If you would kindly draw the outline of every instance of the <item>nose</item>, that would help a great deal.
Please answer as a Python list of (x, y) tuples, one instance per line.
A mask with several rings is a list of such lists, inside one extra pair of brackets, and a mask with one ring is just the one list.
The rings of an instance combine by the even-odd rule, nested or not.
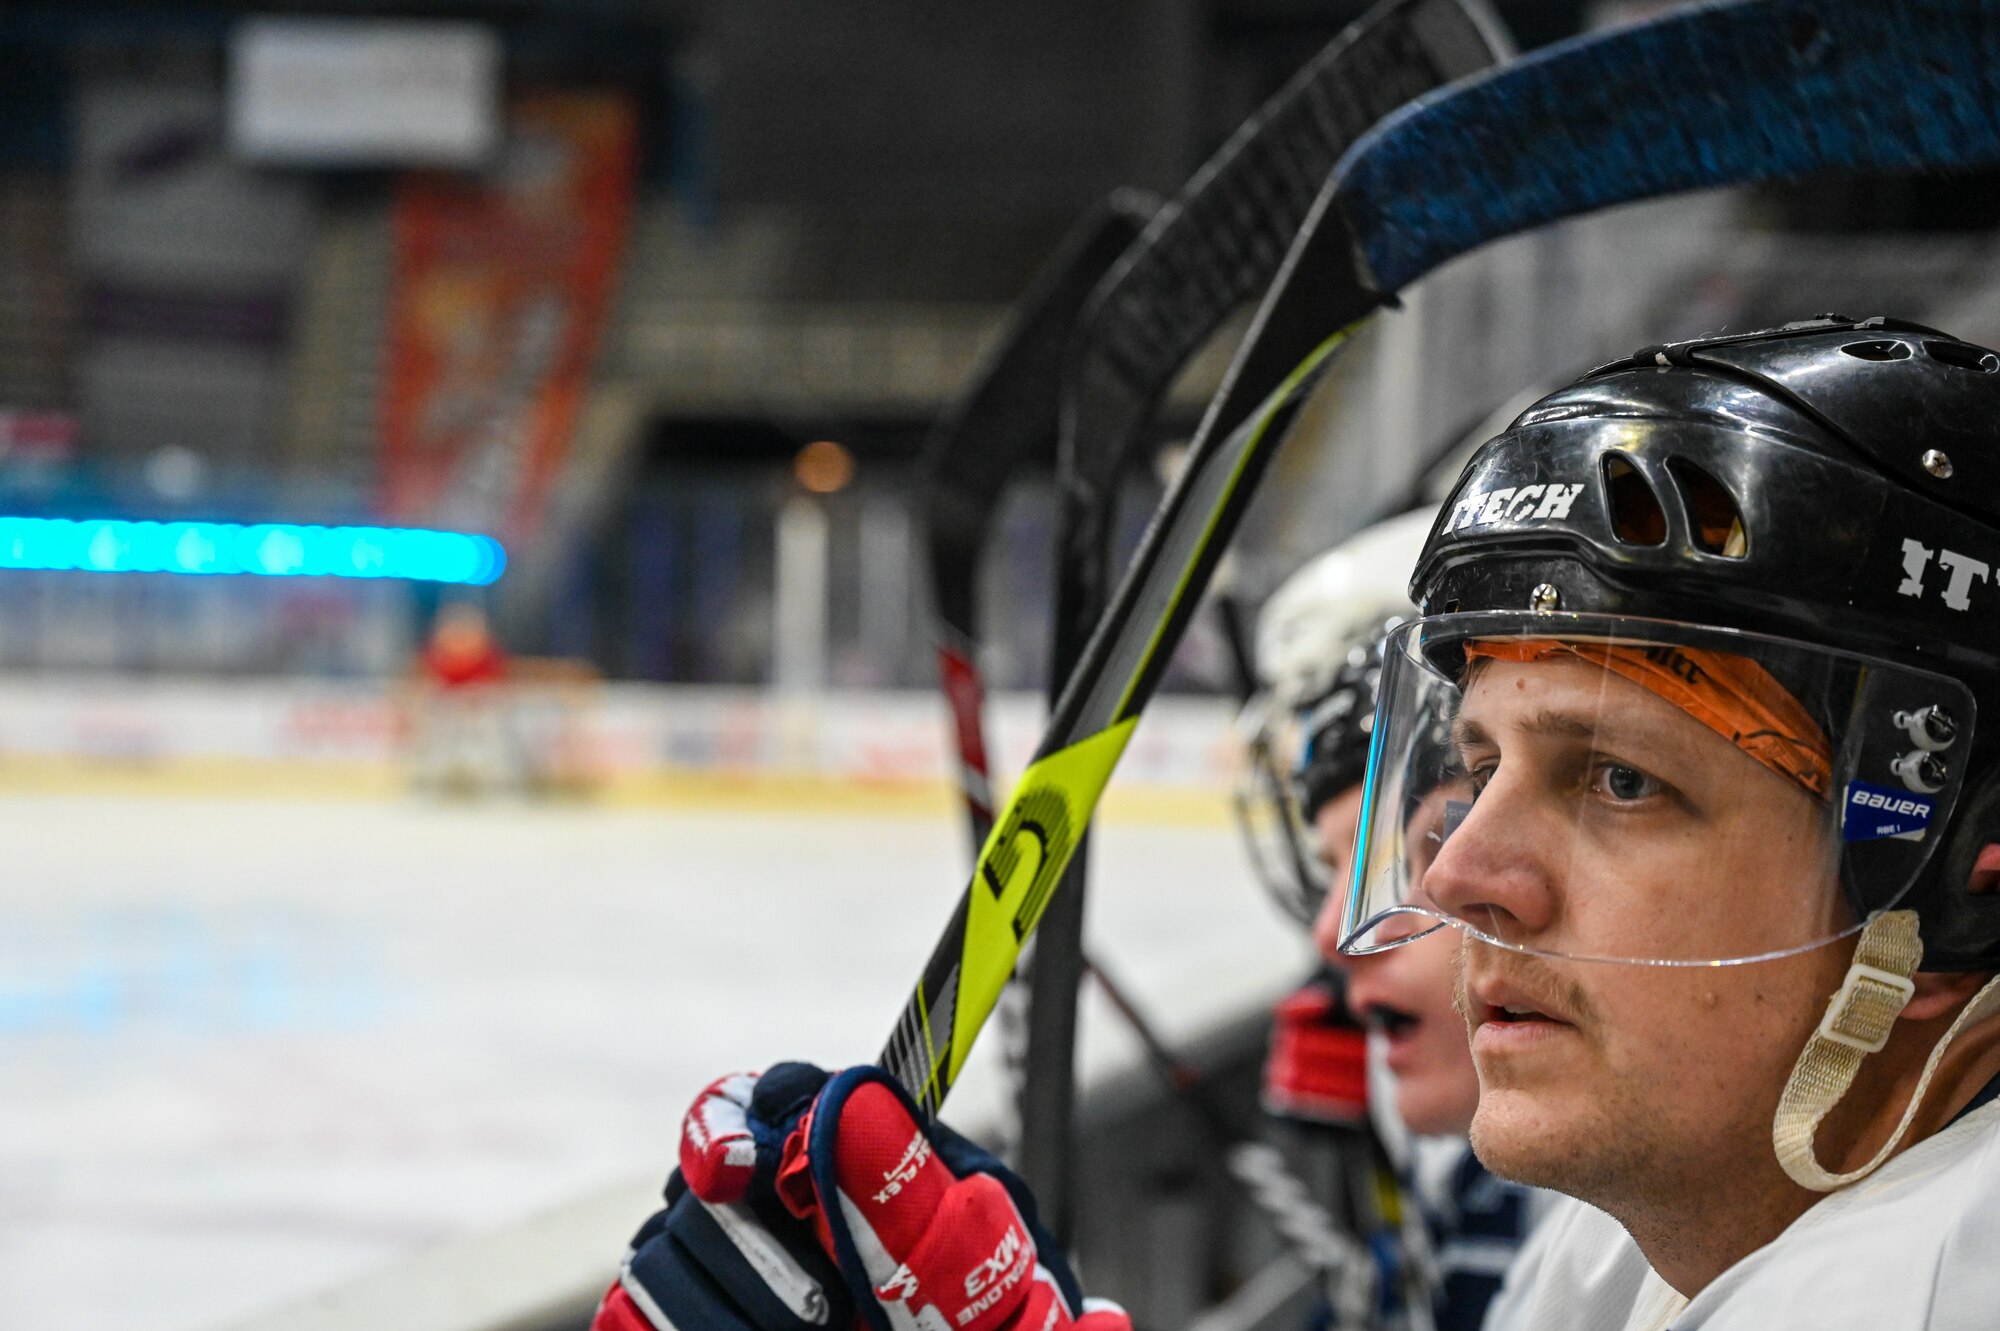
[(1558, 902), (1550, 852), (1561, 845), (1559, 833), (1524, 782), (1509, 780), (1503, 767), (1479, 794), (1412, 889), (1413, 897), (1427, 898), (1446, 913), (1510, 939), (1547, 930), (1555, 920)]
[(1337, 951), (1364, 801), (1364, 791), (1358, 783), (1336, 795), (1311, 814), (1311, 825), (1328, 888), (1326, 898), (1315, 919), (1313, 931), (1314, 942), (1324, 959), (1337, 966), (1345, 966), (1347, 960)]
[(1339, 969), (1346, 970), (1353, 959), (1340, 952), (1338, 946), (1342, 936), (1342, 926), (1349, 884), (1343, 878), (1331, 884), (1325, 900), (1315, 919), (1312, 933), (1316, 948), (1325, 961)]

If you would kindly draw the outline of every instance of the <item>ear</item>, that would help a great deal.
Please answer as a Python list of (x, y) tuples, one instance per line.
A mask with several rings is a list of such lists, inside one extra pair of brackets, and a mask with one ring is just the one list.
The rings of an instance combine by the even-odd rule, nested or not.
[[(1990, 976), (1989, 972), (1920, 971), (1913, 976), (1917, 989), (1901, 1014), (1904, 1019), (1925, 1020), (1952, 1012), (1978, 990)], [(1981, 847), (1967, 875), (1966, 891), (1969, 896), (2000, 896), (2000, 843), (1988, 842)]]
[(2000, 893), (2000, 844), (1988, 843), (1981, 848), (1975, 859), (1967, 881), (1967, 894), (1976, 896)]
[(1912, 977), (1915, 987), (1912, 997), (1900, 1014), (1901, 1020), (1922, 1021), (1950, 1015), (1971, 998), (1992, 976), (1992, 972), (1920, 971)]
[[(1966, 1001), (1991, 977), (1991, 973), (1973, 972), (1918, 971), (1913, 977), (1917, 989), (1900, 1015), (1905, 1020), (1926, 1020), (1949, 1014)], [(2000, 843), (1989, 842), (1981, 847), (1968, 874), (1966, 889), (1968, 896), (1986, 896), (2000, 894)]]

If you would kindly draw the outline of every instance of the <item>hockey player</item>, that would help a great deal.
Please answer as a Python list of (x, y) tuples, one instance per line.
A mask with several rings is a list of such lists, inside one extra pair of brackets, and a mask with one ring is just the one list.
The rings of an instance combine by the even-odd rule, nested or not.
[[(1456, 942), (1447, 932), (1375, 956), (1348, 958), (1336, 951), (1345, 885), (1359, 819), (1386, 631), (1415, 615), (1405, 585), (1437, 512), (1427, 507), (1377, 525), (1303, 567), (1272, 594), (1258, 623), (1257, 658), (1265, 693), (1249, 709), (1258, 722), (1250, 752), (1284, 760), (1253, 769), (1238, 808), (1265, 810), (1244, 825), (1284, 832), (1253, 837), (1261, 877), (1279, 906), (1313, 932), (1321, 954), (1344, 984), (1344, 1004), (1367, 1024), (1387, 1076), (1370, 1103), (1375, 1126), (1394, 1149), (1407, 1193), (1422, 1213), (1432, 1250), (1432, 1322), (1445, 1331), (1478, 1329), (1506, 1268), (1549, 1196), (1494, 1178), (1472, 1155), (1464, 1138), (1478, 1100), (1478, 1082), (1452, 1002), (1451, 962)], [(1316, 1112), (1340, 1080), (1335, 1041), (1340, 985), (1309, 984), (1280, 1005), (1265, 1089), (1267, 1108), (1293, 1116)]]
[(508, 714), (508, 685), (514, 665), (499, 643), (483, 609), (471, 601), (453, 601), (440, 608), (427, 641), (414, 661), (410, 707), (412, 768), (417, 789), (449, 796), (499, 792), (520, 784), (521, 766)]
[(1310, 929), (1341, 866), (1327, 856), (1344, 859), (1354, 839), (1373, 690), (1342, 687), (1342, 680), (1365, 668), (1365, 656), (1388, 620), (1412, 616), (1406, 576), (1432, 523), (1433, 511), (1418, 510), (1378, 524), (1300, 567), (1268, 597), (1258, 617), (1254, 652), (1260, 690), (1245, 706), (1243, 724), (1250, 759), (1236, 797), (1237, 812), (1260, 881), (1281, 911)]
[[(1459, 934), (1458, 997), (1482, 1085), (1471, 1140), (1490, 1169), (1579, 1197), (1537, 1233), (1492, 1317), (1499, 1328), (1986, 1327), (2000, 1316), (2000, 904), (2000, 740), (1983, 714), (2000, 704), (2000, 629), (1990, 577), (2000, 558), (2000, 355), (1911, 324), (1833, 319), (1649, 349), (1545, 398), (1479, 452), (1446, 505), (1413, 582), (1425, 615), (1390, 634), (1343, 951), (1360, 957), (1434, 934)], [(1452, 737), (1442, 757), (1426, 739), (1442, 725)], [(1436, 802), (1434, 836), (1416, 811)]]
[[(1258, 620), (1257, 658), (1266, 693), (1252, 704), (1262, 715), (1250, 752), (1265, 758), (1238, 799), (1239, 808), (1265, 812), (1244, 817), (1245, 827), (1274, 829), (1251, 838), (1261, 879), (1280, 908), (1310, 930), (1325, 922), (1329, 883), (1344, 883), (1358, 824), (1380, 664), (1380, 639), (1388, 628), (1415, 614), (1405, 591), (1406, 576), (1436, 515), (1421, 509), (1375, 526), (1305, 566), (1274, 592)], [(1319, 949), (1324, 959), (1348, 973), (1352, 1008), (1372, 1021), (1399, 1079), (1393, 1137), (1402, 1124), (1424, 1134), (1464, 1132), (1478, 1088), (1451, 1005), (1447, 958), (1436, 958), (1436, 983), (1392, 986), (1401, 1004), (1378, 1001), (1367, 982), (1412, 966), (1350, 965), (1319, 928)], [(1433, 950), (1419, 947), (1410, 956), (1427, 956)]]

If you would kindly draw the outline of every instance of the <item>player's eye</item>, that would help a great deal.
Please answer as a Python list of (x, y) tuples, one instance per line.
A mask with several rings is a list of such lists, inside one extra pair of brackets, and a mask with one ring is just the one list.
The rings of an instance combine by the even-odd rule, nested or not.
[(1592, 769), (1592, 787), (1595, 792), (1618, 802), (1637, 802), (1664, 793), (1667, 788), (1660, 780), (1634, 767), (1613, 761), (1599, 761)]

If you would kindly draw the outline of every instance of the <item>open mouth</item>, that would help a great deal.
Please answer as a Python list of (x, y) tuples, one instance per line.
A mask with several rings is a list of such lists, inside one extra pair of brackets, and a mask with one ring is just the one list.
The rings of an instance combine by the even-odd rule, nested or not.
[(1566, 1024), (1535, 1008), (1515, 1005), (1497, 1006), (1489, 1005), (1484, 1021), (1504, 1024), (1541, 1023)]
[(1364, 1019), (1369, 1029), (1380, 1032), (1394, 1040), (1413, 1031), (1420, 1021), (1417, 1016), (1384, 1004), (1372, 1004), (1365, 1010)]
[(1506, 981), (1495, 979), (1473, 985), (1471, 995), (1477, 1006), (1473, 1041), (1475, 1050), (1499, 1051), (1527, 1047), (1543, 1038), (1574, 1029), (1574, 1024), (1534, 995)]

